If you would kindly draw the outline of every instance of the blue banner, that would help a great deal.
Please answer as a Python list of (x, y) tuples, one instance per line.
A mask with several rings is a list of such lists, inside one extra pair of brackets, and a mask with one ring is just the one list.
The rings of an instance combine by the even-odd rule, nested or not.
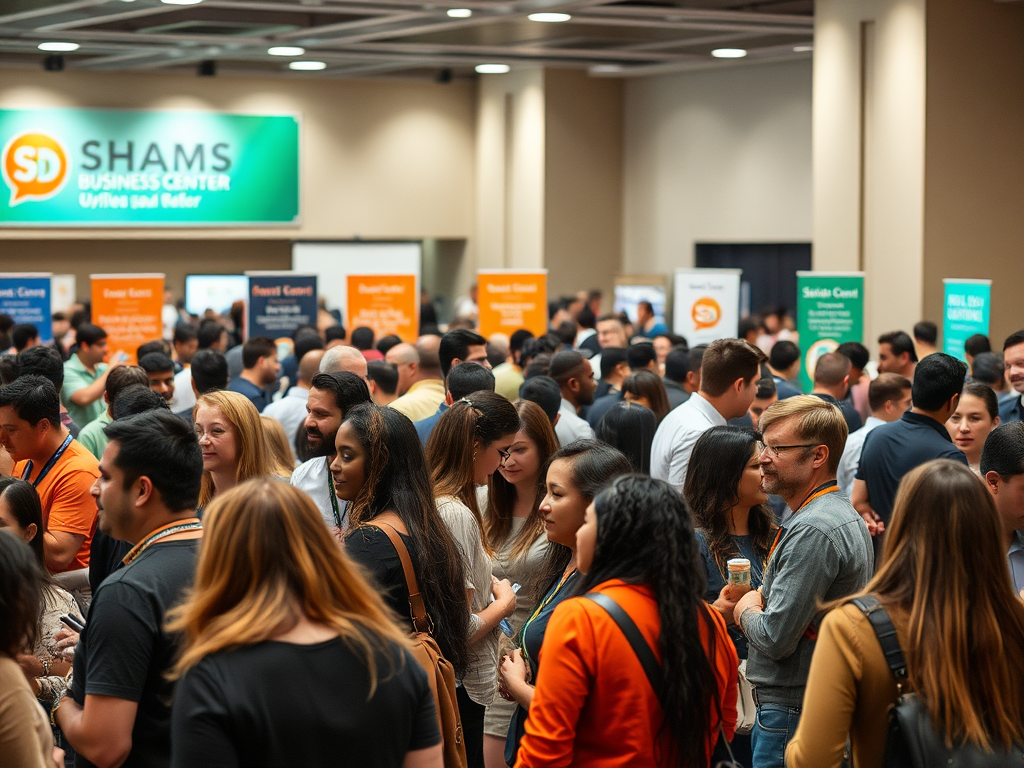
[(30, 324), (35, 326), (39, 333), (39, 341), (44, 344), (53, 342), (51, 310), (51, 273), (0, 273), (0, 312), (11, 316), (16, 324)]
[(991, 279), (948, 279), (944, 280), (945, 294), (943, 316), (943, 352), (966, 362), (964, 344), (969, 337), (976, 334), (989, 335)]
[(313, 275), (284, 272), (246, 272), (249, 279), (246, 337), (264, 336), (273, 339), (290, 336), (298, 328), (305, 325), (316, 325), (318, 312), (317, 277)]

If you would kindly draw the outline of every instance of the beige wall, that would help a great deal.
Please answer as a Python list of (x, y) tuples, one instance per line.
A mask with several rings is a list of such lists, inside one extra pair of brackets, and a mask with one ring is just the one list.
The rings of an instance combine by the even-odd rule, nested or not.
[(631, 80), (626, 84), (625, 117), (623, 272), (669, 274), (676, 268), (693, 266), (695, 242), (805, 242), (811, 240), (811, 66), (810, 59), (776, 64), (743, 66)]
[(943, 277), (993, 278), (991, 339), (997, 349), (1007, 335), (1024, 327), (1021, 292), (1024, 281), (1024, 4), (986, 2), (965, 4), (957, 0), (928, 0), (927, 107), (924, 237), (924, 315), (942, 324)]
[(549, 291), (552, 297), (600, 287), (606, 297), (612, 297), (615, 274), (621, 271), (624, 88), (622, 81), (593, 78), (578, 70), (547, 70), (545, 80), (546, 104), (544, 256), (549, 272)]
[(880, 333), (900, 328), (908, 330), (922, 317), (925, 107), (925, 0), (819, 0), (815, 7), (814, 104), (814, 268), (821, 270), (865, 270), (865, 342), (870, 346)]
[[(59, 106), (146, 109), (195, 109), (263, 113), (299, 113), (302, 119), (301, 154), (302, 226), (269, 229), (165, 230), (64, 230), (45, 233), (51, 238), (154, 239), (341, 239), (468, 238), (472, 233), (475, 109), (475, 90), (472, 84), (411, 83), (351, 80), (223, 77), (208, 78), (160, 74), (64, 72), (60, 73), (15, 69), (0, 71), (0, 108)], [(40, 232), (0, 230), (0, 239), (38, 239)]]

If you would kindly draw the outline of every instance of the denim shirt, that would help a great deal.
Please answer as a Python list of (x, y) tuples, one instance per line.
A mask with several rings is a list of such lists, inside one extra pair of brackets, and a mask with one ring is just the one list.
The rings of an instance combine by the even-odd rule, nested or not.
[(845, 496), (834, 491), (810, 501), (789, 520), (765, 571), (762, 587), (764, 611), (746, 611), (742, 617), (742, 629), (747, 638), (749, 650), (747, 676), (757, 690), (759, 704), (771, 703), (794, 707), (801, 706), (819, 624), (824, 614), (819, 608), (819, 603), (833, 601), (858, 591), (867, 584), (873, 570), (873, 548), (866, 525)]

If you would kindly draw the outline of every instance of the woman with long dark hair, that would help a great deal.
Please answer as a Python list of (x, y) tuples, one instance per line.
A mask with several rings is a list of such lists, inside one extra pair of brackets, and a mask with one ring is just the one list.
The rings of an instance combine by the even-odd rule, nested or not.
[(719, 733), (731, 739), (736, 714), (737, 658), (721, 615), (704, 602), (704, 568), (685, 503), (668, 483), (637, 475), (617, 479), (587, 507), (585, 523), (577, 533), (577, 564), (585, 575), (579, 589), (581, 595), (597, 593), (613, 600), (631, 618), (660, 664), (661, 697), (655, 693), (636, 652), (608, 610), (584, 596), (564, 601), (553, 614), (541, 653), (543, 661), (516, 767), (559, 765), (628, 765), (632, 768), (706, 766)]
[(476, 488), (485, 484), (508, 455), (508, 450), (520, 429), (519, 415), (508, 399), (489, 391), (478, 391), (457, 401), (442, 415), (427, 442), (426, 453), (438, 511), (462, 552), (468, 585), (465, 591), (471, 610), (469, 635), (470, 657), (458, 691), (460, 713), (466, 740), (467, 756), (470, 768), (483, 768), (483, 733), (485, 709), (495, 698), (498, 660), (498, 626), (501, 620), (512, 615), (516, 606), (516, 595), (507, 579), (497, 580), (492, 573), (492, 548), (483, 533), (484, 528)]
[(635, 472), (649, 474), (651, 449), (658, 424), (658, 420), (653, 411), (637, 402), (626, 402), (622, 401), (612, 406), (602, 418), (596, 429), (596, 438), (620, 450), (629, 460)]
[[(490, 477), (486, 498), (482, 500), (485, 534), (494, 554), (493, 576), (520, 584), (516, 610), (509, 620), (513, 637), (518, 633), (541, 596), (547, 571), (546, 565), (550, 544), (545, 534), (544, 517), (540, 507), (544, 497), (543, 470), (549, 458), (558, 448), (557, 438), (546, 414), (536, 403), (520, 399), (514, 404), (523, 425), (508, 449), (509, 456)], [(496, 697), (486, 709), (484, 729), (484, 757), (487, 768), (499, 768), (504, 765), (505, 744), (510, 720), (515, 709), (515, 703)]]
[(409, 651), (408, 634), (399, 626), (376, 590), (338, 546), (312, 500), (299, 489), (271, 479), (256, 479), (218, 496), (206, 511), (204, 541), (198, 561), (194, 589), (170, 617), (169, 628), (184, 635), (184, 647), (173, 672), (179, 677), (173, 706), (171, 766), (181, 768), (260, 765), (269, 768), (299, 765), (376, 766), (392, 768), (441, 767), (440, 734), (430, 686), (423, 670)]
[(1019, 765), (1024, 736), (1024, 605), (1014, 591), (1008, 570), (1002, 521), (990, 494), (969, 468), (950, 460), (935, 460), (920, 466), (903, 478), (896, 498), (878, 571), (861, 593), (842, 600), (822, 620), (805, 690), (801, 720), (786, 752), (786, 765), (795, 768), (824, 768), (841, 766), (847, 739), (852, 742), (853, 766), (877, 768), (883, 765), (889, 710), (900, 694), (871, 622), (852, 599), (863, 596), (875, 597), (891, 619), (906, 660), (906, 682), (926, 711), (938, 737), (951, 747), (966, 744), (995, 754), (993, 762), (1016, 746), (1017, 756), (1005, 755), (1003, 765)]
[(956, 410), (944, 424), (954, 444), (965, 453), (970, 469), (980, 476), (980, 463), (982, 450), (989, 433), (1000, 424), (998, 399), (994, 391), (988, 385), (972, 381), (966, 383), (961, 394)]
[(541, 601), (533, 608), (519, 635), (519, 648), (504, 659), (501, 668), (502, 696), (518, 704), (510, 724), (505, 754), (507, 764), (514, 764), (539, 673), (540, 652), (551, 616), (560, 603), (577, 593), (580, 576), (577, 566), (576, 535), (584, 521), (586, 509), (600, 490), (615, 478), (632, 472), (631, 465), (620, 451), (593, 439), (575, 441), (553, 453), (543, 472), (545, 495), (540, 505), (548, 541), (552, 544), (547, 571), (547, 588)]
[(397, 410), (363, 403), (348, 410), (336, 437), (336, 454), (330, 468), (338, 497), (349, 502), (349, 532), (344, 543), (347, 554), (371, 573), (382, 588), (384, 598), (398, 616), (409, 622), (409, 593), (399, 554), (376, 522), (387, 522), (395, 528), (408, 550), (433, 626), (433, 635), (445, 657), (460, 675), (468, 663), (467, 640), (469, 614), (464, 597), (465, 572), (459, 549), (437, 512), (421, 445), (412, 422)]
[(658, 424), (668, 413), (670, 408), (665, 387), (660, 377), (652, 371), (646, 370), (640, 370), (633, 373), (624, 380), (622, 387), (623, 399), (627, 402), (635, 402), (648, 408), (655, 414)]

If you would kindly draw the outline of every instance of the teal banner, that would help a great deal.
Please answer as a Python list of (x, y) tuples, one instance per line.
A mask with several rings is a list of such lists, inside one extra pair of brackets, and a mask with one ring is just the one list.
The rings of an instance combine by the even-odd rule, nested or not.
[(122, 227), (295, 225), (299, 215), (299, 125), (297, 117), (244, 115), (207, 112), (133, 111), (91, 109), (0, 110), (0, 226)]
[(983, 279), (944, 279), (943, 352), (966, 362), (964, 344), (969, 337), (976, 334), (988, 335), (990, 322), (990, 304), (991, 280)]
[(810, 392), (812, 388), (813, 374), (818, 358), (822, 355), (833, 351), (842, 343), (849, 341), (862, 342), (864, 307), (864, 274), (860, 272), (844, 272), (840, 273), (801, 271), (797, 273), (798, 300), (797, 305), (797, 329), (799, 333), (799, 342), (803, 355), (800, 377), (802, 391)]

